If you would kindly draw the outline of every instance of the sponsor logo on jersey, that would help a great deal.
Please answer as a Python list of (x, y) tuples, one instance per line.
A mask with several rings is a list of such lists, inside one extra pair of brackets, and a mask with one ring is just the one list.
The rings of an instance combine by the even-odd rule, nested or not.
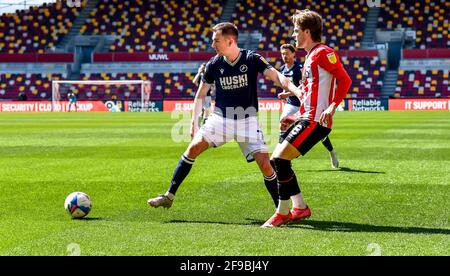
[(248, 71), (248, 69), (247, 65), (244, 64), (240, 66), (240, 70), (243, 74), (244, 73)]
[(244, 74), (236, 76), (221, 77), (219, 78), (220, 84), (221, 85), (223, 90), (228, 90), (237, 89), (248, 86), (248, 79), (247, 74)]

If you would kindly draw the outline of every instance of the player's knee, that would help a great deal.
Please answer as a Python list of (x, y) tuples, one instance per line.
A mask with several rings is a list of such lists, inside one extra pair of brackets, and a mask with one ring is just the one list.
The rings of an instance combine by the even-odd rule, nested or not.
[(190, 145), (186, 151), (186, 153), (185, 153), (188, 158), (194, 159), (198, 157), (202, 152), (206, 150), (207, 146), (203, 144), (205, 143), (199, 142), (200, 143), (195, 143)]
[(272, 161), (275, 166), (275, 170), (277, 174), (278, 179), (281, 181), (287, 180), (292, 177), (293, 172), (291, 166), (291, 161), (289, 160), (282, 159), (278, 158), (274, 158)]
[(276, 170), (275, 162), (274, 159), (270, 159), (270, 164), (274, 171), (275, 170)]
[(261, 163), (259, 167), (260, 167), (261, 171), (267, 176), (269, 176), (273, 174), (274, 170), (274, 169), (271, 164), (269, 160), (267, 158), (267, 161)]

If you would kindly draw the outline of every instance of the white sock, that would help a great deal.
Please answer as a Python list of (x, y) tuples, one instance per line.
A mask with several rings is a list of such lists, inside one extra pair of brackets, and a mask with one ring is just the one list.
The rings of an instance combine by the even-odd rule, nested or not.
[(291, 197), (293, 204), (293, 208), (303, 209), (307, 208), (306, 202), (305, 204), (302, 194), (302, 192)]
[(173, 200), (175, 196), (175, 195), (169, 192), (166, 192), (165, 195), (171, 200)]
[(287, 215), (288, 214), (290, 210), (290, 206), (289, 201), (291, 200), (279, 200), (279, 204), (277, 209), (277, 213), (279, 213), (283, 215)]

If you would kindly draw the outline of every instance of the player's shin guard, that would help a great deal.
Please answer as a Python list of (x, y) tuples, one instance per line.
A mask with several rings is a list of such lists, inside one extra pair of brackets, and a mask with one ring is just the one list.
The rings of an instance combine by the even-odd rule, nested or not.
[(195, 160), (190, 159), (184, 155), (183, 154), (174, 172), (170, 186), (168, 192), (172, 193), (174, 195), (176, 194), (177, 190), (183, 181), (189, 173)]
[(264, 176), (264, 179), (265, 185), (268, 191), (272, 198), (276, 208), (278, 207), (279, 199), (278, 188), (277, 181), (277, 177), (275, 171), (272, 176), (266, 177), (268, 176)]
[(329, 152), (333, 151), (333, 147), (330, 140), (328, 136), (323, 140), (322, 139), (322, 144), (326, 147)]
[(276, 169), (278, 184), (279, 200), (289, 200), (292, 195), (299, 194), (300, 190), (295, 173), (294, 172), (291, 167), (291, 161), (283, 159), (275, 158), (274, 161)]

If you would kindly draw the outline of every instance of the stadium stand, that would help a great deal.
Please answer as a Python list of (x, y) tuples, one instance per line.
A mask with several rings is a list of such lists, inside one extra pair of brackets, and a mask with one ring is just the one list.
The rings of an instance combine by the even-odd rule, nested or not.
[(163, 1), (145, 0), (128, 1), (120, 0), (102, 0), (96, 9), (92, 11), (91, 16), (81, 30), (82, 34), (112, 34), (121, 35), (120, 39), (111, 46), (110, 51), (117, 52), (158, 52), (171, 51), (175, 52), (184, 51), (205, 51), (210, 41), (210, 28), (219, 20), (224, 0), (194, 0), (187, 3), (180, 3), (176, 1), (161, 0)]
[(236, 11), (233, 15), (231, 21), (238, 26), (243, 31), (253, 32), (255, 30), (262, 33), (262, 39), (258, 46), (259, 50), (277, 51), (280, 44), (291, 43), (292, 23), (288, 18), (298, 9), (304, 9), (306, 8), (323, 12), (324, 18), (325, 43), (336, 49), (356, 49), (360, 47), (368, 9), (365, 0), (354, 1), (350, 0), (344, 1), (336, 0), (328, 1), (318, 0), (305, 2), (293, 0), (264, 0), (260, 1), (248, 0), (239, 0)]
[(81, 8), (70, 8), (60, 2), (49, 4), (44, 4), (38, 7), (34, 6), (27, 10), (20, 10), (13, 14), (3, 14), (0, 18), (0, 53), (43, 53), (48, 49), (53, 49), (56, 45), (68, 31), (72, 25), (73, 21), (80, 11), (86, 4), (86, 0), (83, 0)]
[(0, 100), (11, 99), (16, 101), (20, 92), (25, 92), (28, 100), (46, 100), (51, 99), (52, 80), (60, 80), (64, 79), (62, 74), (0, 74)]
[(450, 91), (449, 78), (450, 70), (429, 70), (411, 71), (399, 70), (399, 78), (398, 78), (395, 96), (398, 97), (450, 97)]
[(416, 39), (415, 48), (425, 49), (430, 48), (446, 48), (450, 47), (450, 25), (449, 21), (450, 7), (450, 1), (442, 0), (430, 1), (432, 0), (417, 1), (387, 0), (382, 2), (380, 14), (378, 20), (378, 28), (387, 29), (408, 29), (416, 31)]

